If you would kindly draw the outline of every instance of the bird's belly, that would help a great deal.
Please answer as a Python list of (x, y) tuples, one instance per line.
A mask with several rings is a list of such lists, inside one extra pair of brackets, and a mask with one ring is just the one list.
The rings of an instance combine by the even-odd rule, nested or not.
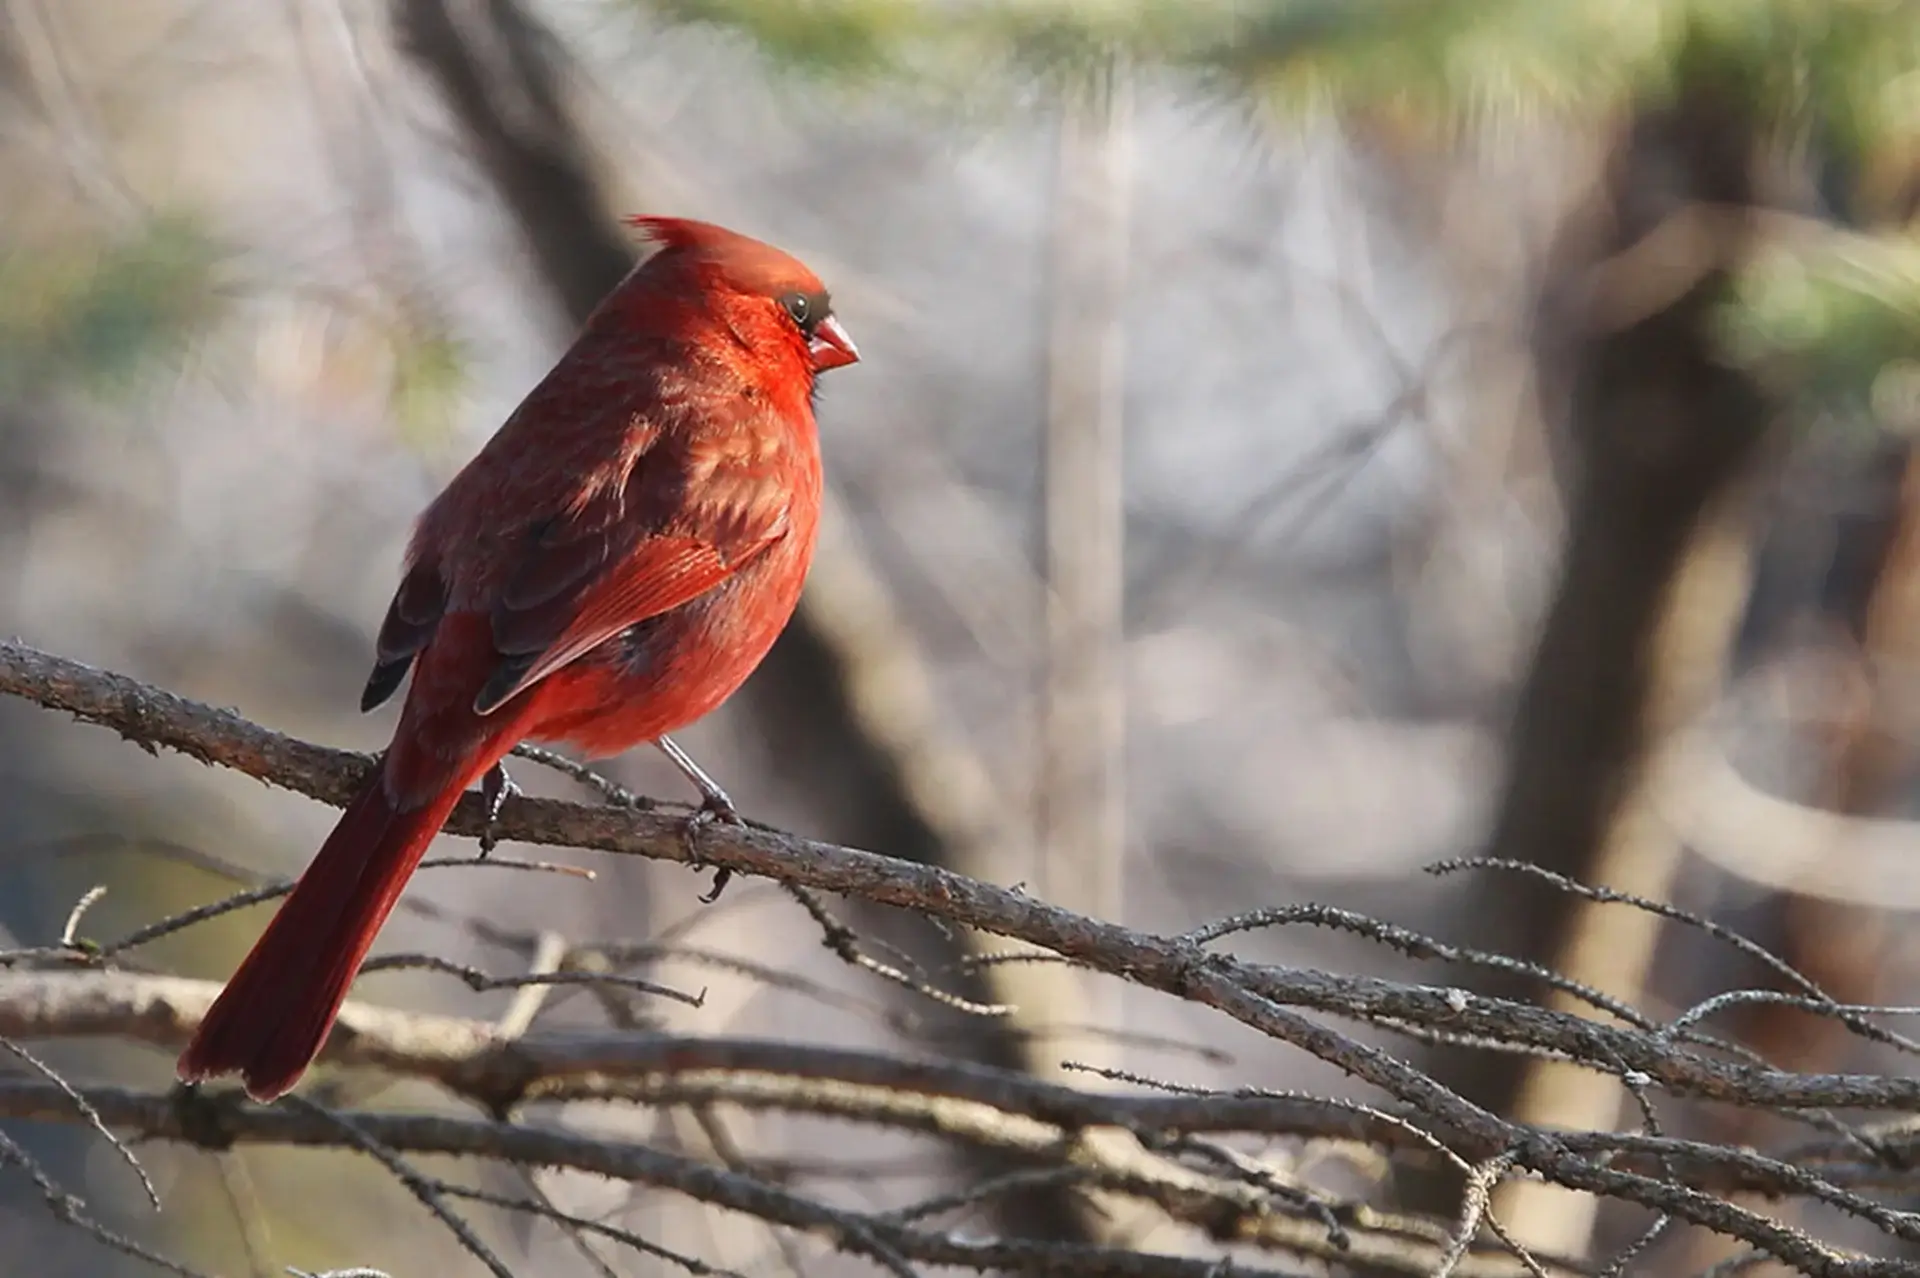
[(737, 580), (698, 601), (642, 622), (544, 680), (543, 708), (528, 734), (531, 739), (569, 745), (590, 759), (615, 755), (686, 726), (713, 711), (738, 689), (763, 659), (791, 615), (792, 602), (782, 607), (746, 587), (753, 583)]

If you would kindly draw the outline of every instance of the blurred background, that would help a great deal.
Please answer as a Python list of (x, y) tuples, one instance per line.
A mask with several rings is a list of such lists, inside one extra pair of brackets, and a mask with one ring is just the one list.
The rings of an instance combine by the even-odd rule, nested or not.
[[(1843, 1002), (1920, 1002), (1920, 952), (1900, 923), (1920, 902), (1914, 679), (1920, 627), (1920, 7), (1904, 0), (1137, 0), (1044, 4), (973, 0), (0, 0), (0, 631), (331, 745), (379, 749), (393, 717), (354, 712), (412, 517), (533, 384), (638, 250), (616, 217), (650, 211), (714, 219), (792, 250), (825, 277), (865, 359), (824, 382), (820, 419), (833, 500), (803, 615), (742, 695), (681, 739), (751, 815), (805, 834), (941, 864), (1140, 928), (1175, 932), (1250, 906), (1322, 900), (1541, 962), (1667, 1016), (1721, 989), (1774, 980), (1737, 953), (1625, 909), (1581, 906), (1510, 873), (1423, 874), (1435, 859), (1486, 852), (1677, 903), (1772, 945)], [(645, 1005), (667, 1029), (901, 1046), (1056, 1075), (1075, 1060), (1201, 1085), (1349, 1090), (1343, 1079), (1197, 1008), (1046, 967), (990, 967), (971, 992), (1021, 1007), (1006, 1023), (951, 1016), (841, 966), (791, 899), (746, 880), (710, 909), (686, 869), (581, 856), (601, 880), (430, 870), (381, 944), (507, 971), (525, 963), (473, 924), (737, 952), (857, 995), (834, 1007), (681, 958), (643, 970), (710, 995), (704, 1008)], [(89, 885), (108, 885), (86, 927), (110, 935), (232, 889), (226, 870), (291, 875), (332, 825), (330, 809), (13, 704), (0, 704), (0, 946), (48, 943)], [(372, 1264), (400, 1276), (472, 1265), (377, 1166), (347, 1155), (144, 1151), (169, 1210), (153, 1217), (125, 1166), (81, 1129), (7, 1127), (115, 1225), (220, 1274)], [(934, 1146), (793, 1120), (572, 1107), (558, 1121), (623, 1129), (706, 1158), (750, 1157), (829, 1199), (903, 1202), (970, 1170)], [(1608, 1078), (1436, 1045), (1420, 1062), (1478, 1102), (1537, 1121), (1601, 1128), (1637, 1121)], [(788, 1264), (764, 1227), (619, 1186), (543, 1177), (557, 1200), (749, 1274)], [(0, 1232), (23, 1275), (145, 1273), (52, 1221), (27, 1179), (0, 1171)], [(1506, 1186), (1498, 1206), (1518, 1235), (1564, 1253), (1605, 1255), (1645, 1221), (1531, 1185)], [(1784, 1067), (1900, 1070), (1829, 1023), (1763, 1006), (1716, 1022)], [(1036, 1192), (962, 1227), (1175, 1249), (1199, 1247)], [(1302, 928), (1237, 941), (1269, 960), (1459, 984), (1482, 979)], [(1005, 945), (847, 902), (848, 921), (939, 968)], [(265, 917), (253, 910), (179, 936), (147, 957), (180, 972), (223, 978)], [(1301, 1172), (1374, 1199), (1451, 1213), (1459, 1186), (1325, 1161)], [(507, 1005), (444, 976), (372, 973), (363, 998), (485, 1017)], [(91, 1043), (46, 1048), (77, 1079), (165, 1086), (161, 1052)], [(486, 1235), (552, 1278), (597, 1272), (548, 1229), (495, 1220)], [(1693, 1273), (1722, 1258), (1711, 1238), (1676, 1229), (1633, 1272)], [(320, 1071), (320, 1084), (365, 1105), (434, 1106), (430, 1089)], [(1677, 1130), (1735, 1144), (1780, 1139), (1766, 1117), (1726, 1112)], [(646, 751), (611, 766), (645, 793), (690, 798), (673, 770)], [(601, 1020), (591, 999), (550, 1000), (553, 1024)], [(522, 762), (527, 789), (578, 793)]]

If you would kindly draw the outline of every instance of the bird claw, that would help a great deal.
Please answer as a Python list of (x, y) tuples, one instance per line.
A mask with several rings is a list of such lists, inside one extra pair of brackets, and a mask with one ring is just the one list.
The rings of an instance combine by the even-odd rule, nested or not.
[(508, 798), (520, 795), (522, 791), (510, 778), (502, 763), (495, 762), (482, 777), (481, 792), (486, 809), (485, 825), (478, 841), (478, 855), (480, 859), (486, 859), (499, 843), (497, 831), (498, 818)]
[[(718, 823), (737, 825), (745, 824), (729, 798), (722, 792), (717, 791), (704, 797), (702, 803), (683, 823), (681, 833), (689, 864), (696, 870), (705, 868), (707, 864), (698, 849), (698, 832), (705, 827)], [(717, 902), (734, 873), (728, 866), (715, 867), (714, 879), (710, 890), (697, 898), (703, 905)]]
[[(698, 809), (689, 816), (682, 827), (682, 837), (689, 864), (696, 869), (704, 868), (706, 863), (698, 852), (697, 835), (701, 828), (718, 822), (735, 825), (745, 824), (725, 790), (704, 771), (693, 758), (668, 736), (656, 738), (655, 744), (675, 766), (701, 793), (702, 801)], [(703, 904), (716, 902), (732, 876), (733, 871), (719, 866), (711, 890), (698, 898)]]

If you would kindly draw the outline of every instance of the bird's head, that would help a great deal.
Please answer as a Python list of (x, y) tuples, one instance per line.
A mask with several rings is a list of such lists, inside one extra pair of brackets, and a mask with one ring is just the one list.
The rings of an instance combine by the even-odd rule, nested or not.
[(801, 353), (806, 364), (815, 375), (859, 361), (858, 348), (832, 310), (829, 293), (816, 275), (801, 262), (777, 248), (709, 223), (687, 219), (647, 216), (627, 219), (661, 247), (640, 269), (639, 274), (667, 287), (696, 294), (746, 347), (787, 346)]

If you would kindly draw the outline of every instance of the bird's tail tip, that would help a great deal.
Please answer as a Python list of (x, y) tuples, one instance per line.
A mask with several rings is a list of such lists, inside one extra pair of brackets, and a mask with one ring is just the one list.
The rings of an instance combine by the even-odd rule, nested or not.
[(236, 1074), (247, 1096), (253, 1101), (263, 1104), (271, 1103), (292, 1090), (304, 1073), (313, 1053), (306, 1054), (297, 1068), (276, 1067), (256, 1053), (249, 1056), (246, 1049), (197, 1036), (176, 1062), (175, 1073), (179, 1083), (196, 1086)]
[(209, 1009), (175, 1064), (178, 1078), (191, 1083), (239, 1074), (251, 1098), (268, 1102), (292, 1089), (322, 1048), (360, 966), (412, 870), (462, 790), (458, 787), (420, 807), (397, 809), (377, 776), (346, 812), (314, 860)]

